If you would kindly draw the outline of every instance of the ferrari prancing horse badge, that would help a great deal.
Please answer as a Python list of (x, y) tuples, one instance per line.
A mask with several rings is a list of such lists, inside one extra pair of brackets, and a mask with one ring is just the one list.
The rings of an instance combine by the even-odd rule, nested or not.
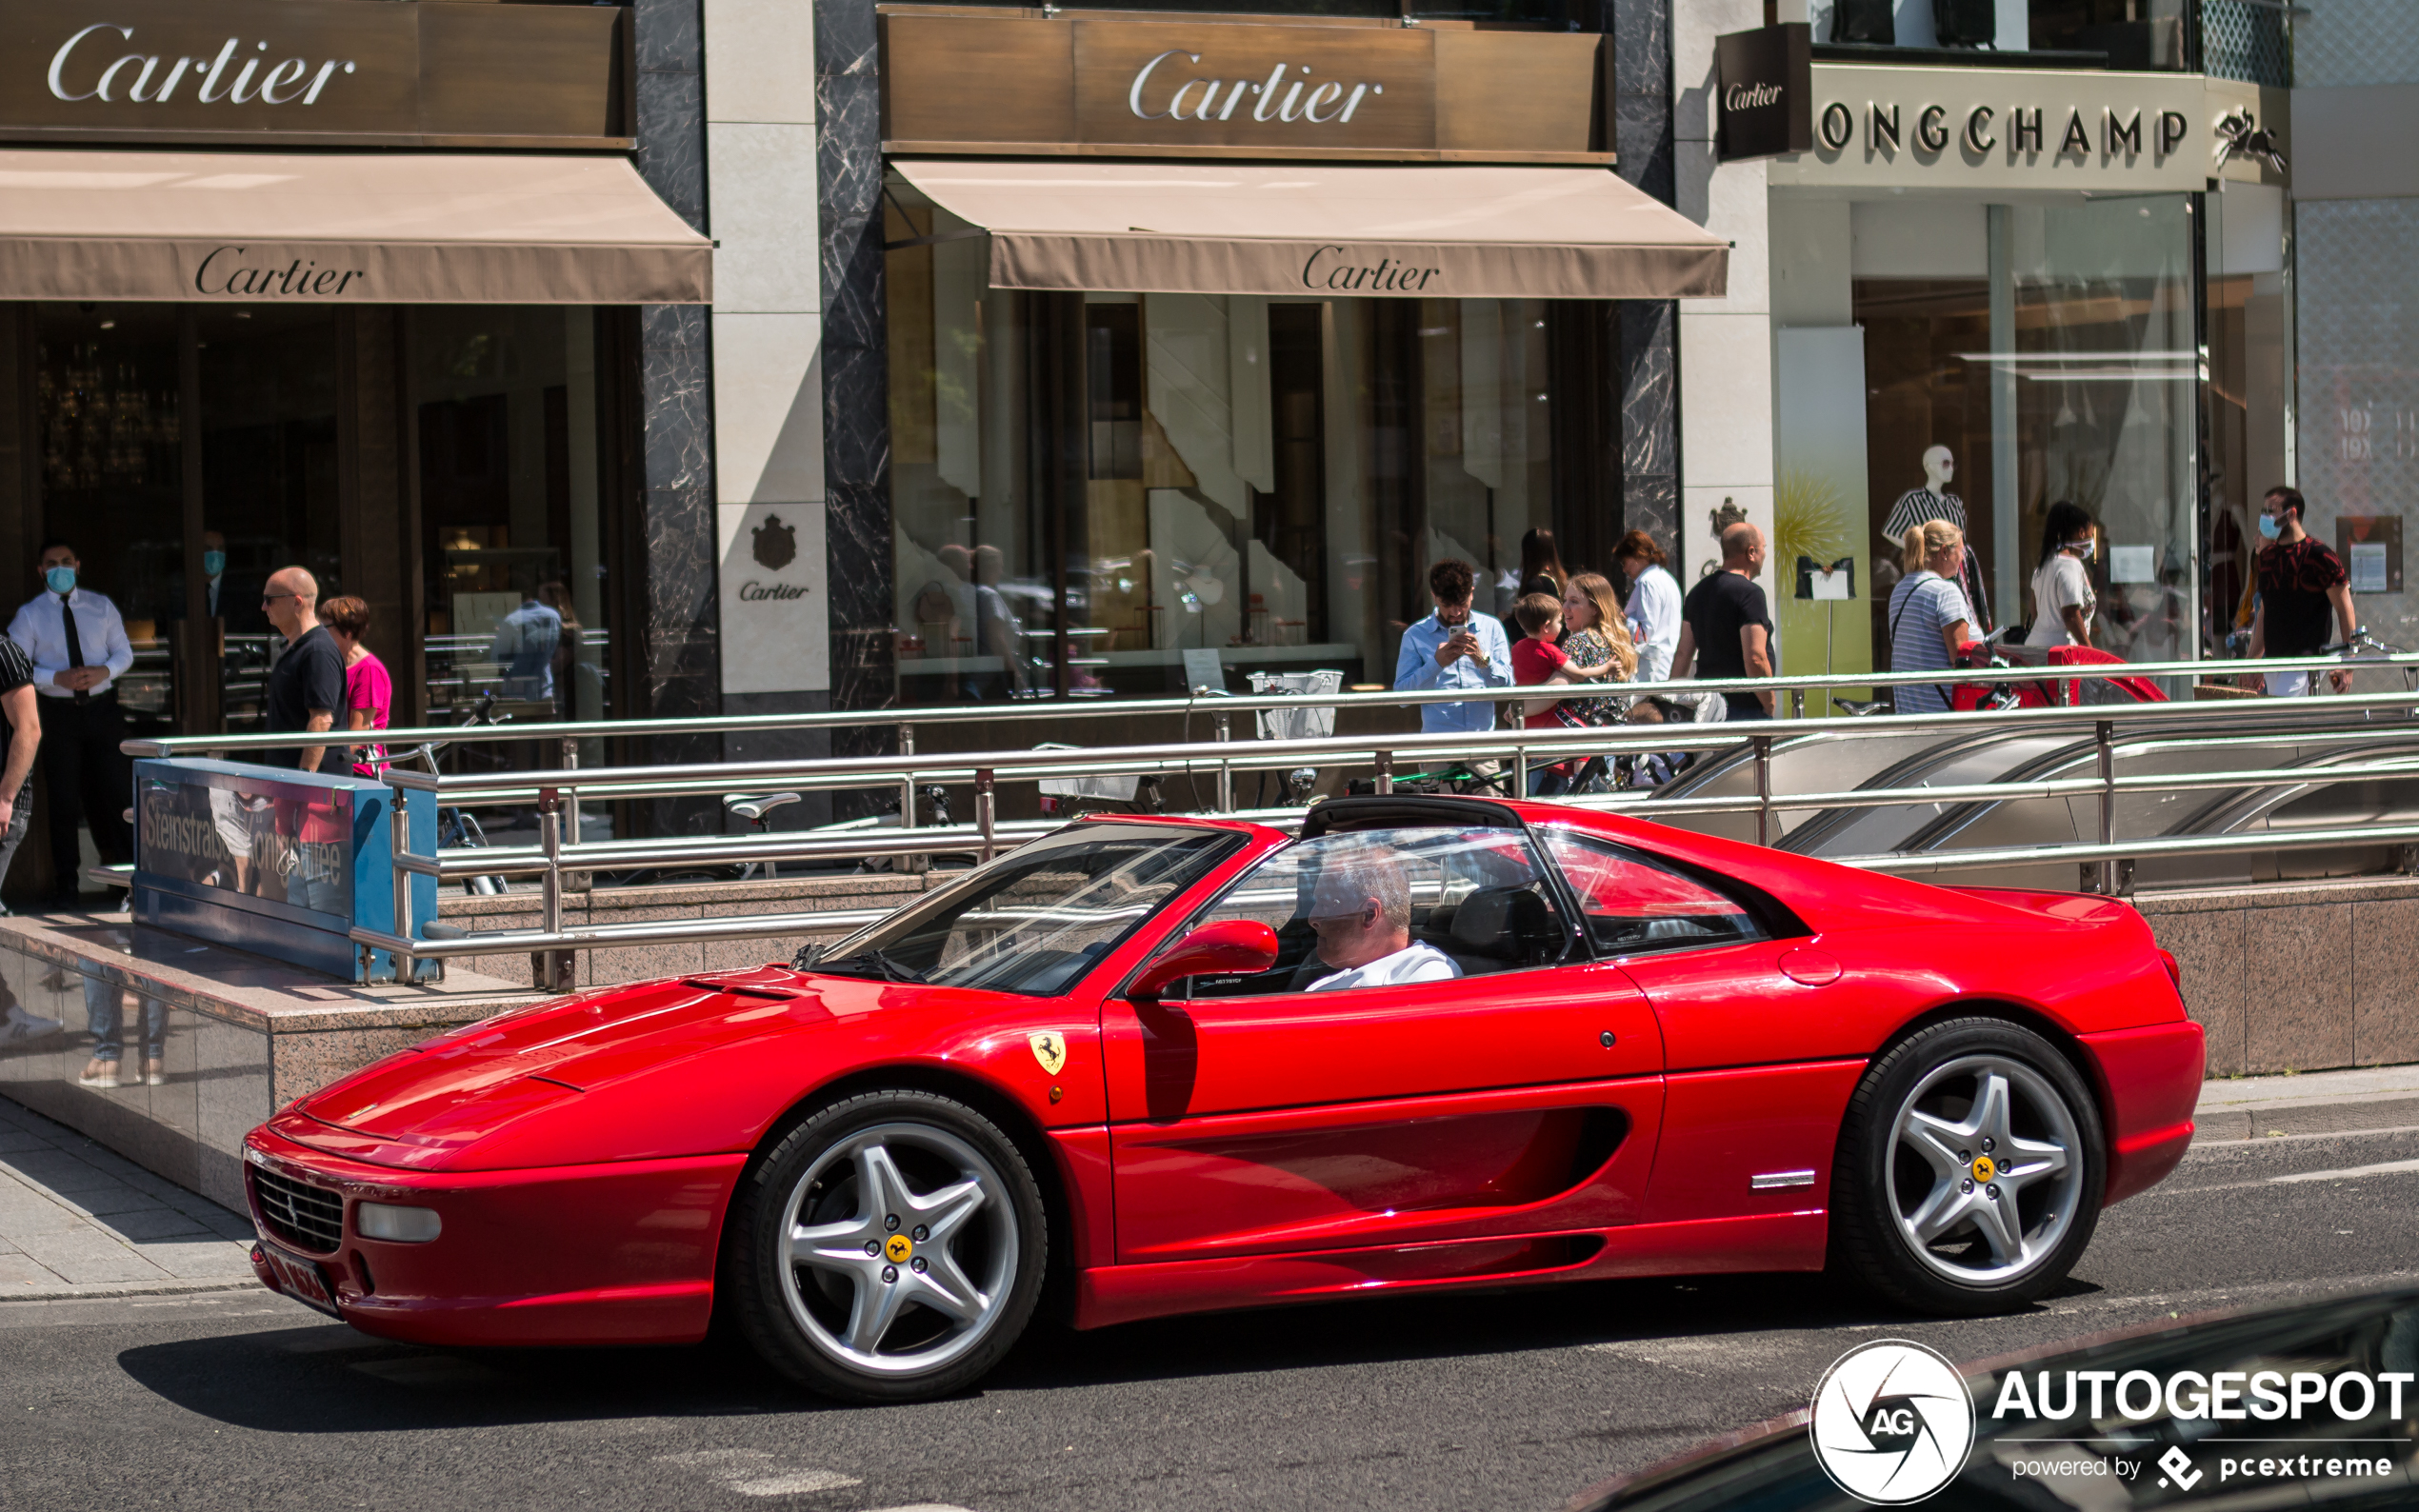
[(1056, 1076), (1066, 1064), (1067, 1053), (1065, 1041), (1060, 1034), (1050, 1031), (1040, 1031), (1028, 1034), (1029, 1044), (1039, 1064), (1049, 1075)]

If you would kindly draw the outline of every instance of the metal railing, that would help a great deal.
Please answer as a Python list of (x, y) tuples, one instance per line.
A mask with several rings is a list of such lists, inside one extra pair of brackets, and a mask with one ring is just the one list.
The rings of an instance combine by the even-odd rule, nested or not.
[[(1369, 767), (1381, 793), (1407, 764), (1487, 759), (1506, 764), (1519, 793), (1533, 764), (1616, 751), (1748, 751), (1755, 779), (1753, 793), (1664, 800), (1638, 789), (1557, 801), (1666, 816), (1751, 812), (1759, 844), (1770, 844), (1778, 812), (2096, 796), (2098, 829), (2093, 842), (1979, 850), (1831, 858), (1869, 869), (1913, 876), (2049, 863), (2083, 865), (2103, 893), (2120, 890), (2122, 861), (2159, 855), (2201, 856), (2359, 845), (2419, 845), (2419, 825), (2116, 841), (2116, 802), (2125, 793), (2336, 783), (2419, 776), (2419, 691), (2227, 703), (2223, 716), (2239, 733), (2192, 736), (2196, 746), (2249, 745), (2289, 732), (2301, 745), (2365, 741), (2408, 729), (2413, 757), (2315, 767), (2249, 767), (2179, 776), (2119, 776), (2119, 748), (2209, 720), (2214, 706), (2084, 704), (2015, 710), (1715, 724), (1379, 734), (1317, 740), (1218, 740), (1138, 746), (870, 756), (444, 775), (390, 770), (397, 918), (393, 931), (353, 930), (356, 945), (419, 960), (528, 952), (539, 958), (541, 982), (567, 985), (572, 951), (602, 947), (850, 932), (885, 915), (849, 911), (567, 927), (563, 911), (567, 875), (634, 867), (965, 853), (983, 861), (1058, 826), (1054, 822), (999, 822), (998, 784), (1074, 776), (1190, 775), (1215, 779), (1213, 813), (1286, 826), (1300, 823), (1302, 808), (1236, 808), (1235, 775), (1307, 766)], [(1977, 730), (2070, 732), (2093, 744), (2093, 776), (1784, 794), (1772, 789), (1770, 758), (1778, 743), (1817, 736), (1855, 740)], [(803, 792), (895, 786), (902, 790), (901, 827), (887, 832), (768, 834), (580, 843), (563, 833), (580, 800), (791, 788)], [(1177, 711), (1230, 713), (1303, 705), (1298, 695), (1027, 707), (1018, 706), (612, 725), (610, 734), (978, 721)], [(539, 879), (539, 926), (429, 940), (413, 925), (407, 879), (414, 875), (446, 881), (490, 875)], [(420, 803), (529, 805), (539, 816), (537, 845), (412, 854), (407, 839), (410, 806)], [(1942, 682), (1942, 672), (1623, 686), (1621, 693), (1775, 690), (1784, 698), (1820, 689)], [(2055, 668), (2055, 681), (2343, 668), (2337, 658), (2136, 665)], [(913, 788), (930, 781), (973, 785), (972, 824), (917, 827)], [(1320, 706), (1472, 702), (1468, 689), (1427, 694), (1318, 695)], [(237, 750), (296, 738), (202, 737), (135, 746)], [(2039, 667), (1954, 672), (1958, 682), (2051, 681)], [(2419, 678), (2419, 656), (2365, 657), (2353, 665)], [(488, 739), (530, 737), (482, 729), (463, 733)], [(398, 745), (424, 732), (388, 732)]]

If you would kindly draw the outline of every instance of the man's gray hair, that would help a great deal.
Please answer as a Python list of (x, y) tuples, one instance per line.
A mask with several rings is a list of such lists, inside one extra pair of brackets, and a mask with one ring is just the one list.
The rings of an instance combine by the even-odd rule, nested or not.
[(1325, 860), (1317, 888), (1336, 894), (1349, 892), (1359, 899), (1374, 899), (1379, 905), (1381, 917), (1391, 925), (1408, 930), (1412, 920), (1409, 870), (1401, 854), (1390, 846), (1374, 841), (1349, 841), (1331, 851)]

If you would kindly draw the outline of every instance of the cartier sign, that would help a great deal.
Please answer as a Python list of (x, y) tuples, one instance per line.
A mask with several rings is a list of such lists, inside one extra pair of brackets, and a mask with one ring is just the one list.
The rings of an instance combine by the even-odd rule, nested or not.
[(1094, 20), (891, 14), (883, 17), (884, 145), (891, 152), (1371, 157), (1396, 160), (1609, 163), (1602, 107), (1602, 38), (1586, 34), (1439, 30), (1354, 24), (1264, 24), (1209, 20)]
[(0, 0), (0, 139), (213, 141), (294, 137), (325, 145), (627, 146), (627, 20), (617, 8), (296, 0)]
[(1810, 27), (1805, 23), (1789, 23), (1716, 37), (1719, 157), (1726, 162), (1756, 159), (1809, 149), (1813, 146), (1809, 104), (1812, 91)]

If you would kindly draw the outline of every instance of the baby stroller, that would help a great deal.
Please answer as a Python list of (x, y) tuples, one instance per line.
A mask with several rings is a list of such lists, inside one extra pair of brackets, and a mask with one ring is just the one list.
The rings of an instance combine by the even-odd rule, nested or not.
[[(2167, 702), (2167, 696), (2151, 679), (2129, 677), (2049, 679), (1990, 684), (1960, 683), (1951, 686), (1950, 704), (1955, 711)], [(1995, 635), (1988, 641), (1965, 643), (1956, 665), (1973, 668), (2003, 668), (2023, 666), (2059, 666), (2124, 665), (2124, 658), (2094, 647), (2069, 646), (2040, 647), (2008, 644)]]

